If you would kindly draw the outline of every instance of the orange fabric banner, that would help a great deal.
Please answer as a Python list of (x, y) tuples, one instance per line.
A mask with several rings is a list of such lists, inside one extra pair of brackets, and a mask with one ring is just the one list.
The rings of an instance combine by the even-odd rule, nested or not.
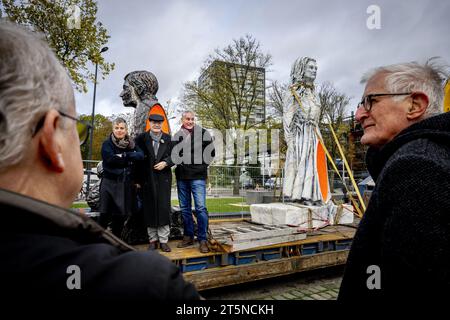
[[(157, 114), (163, 116), (164, 118), (162, 126), (162, 131), (167, 134), (171, 135), (170, 125), (166, 115), (166, 113), (163, 107), (158, 103), (154, 105), (153, 105), (149, 111), (148, 114), (149, 117), (152, 114)], [(147, 117), (146, 123), (145, 132), (148, 132), (150, 129), (150, 122)]]

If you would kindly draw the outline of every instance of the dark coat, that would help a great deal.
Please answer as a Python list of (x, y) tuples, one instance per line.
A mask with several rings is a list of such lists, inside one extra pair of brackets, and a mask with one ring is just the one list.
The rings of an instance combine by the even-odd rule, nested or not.
[[(91, 219), (71, 211), (58, 207), (15, 193), (0, 189), (0, 211), (2, 215), (2, 228), (0, 228), (0, 274), (2, 281), (1, 287), (7, 294), (2, 297), (3, 304), (8, 305), (7, 300), (28, 302), (44, 300), (48, 303), (60, 299), (73, 302), (77, 299), (104, 299), (129, 300), (133, 303), (142, 301), (199, 299), (199, 295), (191, 284), (184, 281), (178, 267), (166, 258), (155, 252), (138, 252), (103, 229)], [(81, 289), (68, 290), (67, 284), (70, 276), (76, 273), (68, 268), (76, 265), (80, 271)]]
[[(131, 180), (130, 171), (133, 161), (142, 160), (143, 158), (143, 154), (139, 148), (135, 148), (131, 149), (130, 148), (124, 149), (118, 147), (112, 142), (111, 135), (103, 142), (101, 151), (103, 163), (104, 177), (115, 180), (121, 176), (128, 175), (125, 180)], [(121, 157), (118, 156), (120, 153)]]
[(132, 148), (119, 148), (114, 144), (110, 135), (102, 144), (102, 148), (103, 172), (104, 178), (100, 187), (100, 211), (110, 213), (116, 215), (131, 215), (135, 207), (135, 194), (133, 186), (133, 180), (134, 176), (133, 167), (133, 162), (144, 158), (144, 154), (138, 147)]
[(194, 128), (188, 140), (182, 130), (177, 132), (172, 139), (174, 142), (174, 157), (171, 158), (177, 166), (175, 172), (177, 180), (207, 180), (207, 169), (215, 156), (215, 149), (213, 139), (207, 130), (197, 125)]
[[(376, 184), (366, 211), (355, 235), (349, 256), (339, 295), (339, 300), (352, 301), (356, 299), (363, 300), (373, 303), (374, 299), (390, 299), (394, 301), (401, 299), (425, 299), (450, 290), (450, 113), (428, 118), (405, 129), (390, 142), (378, 150), (369, 148), (366, 159), (369, 171)], [(380, 269), (381, 290), (374, 289), (368, 290), (367, 280), (375, 271), (367, 271), (370, 265), (377, 265)]]
[[(159, 144), (157, 156), (154, 155), (153, 142), (148, 132), (139, 135), (136, 139), (136, 146), (142, 150), (145, 156), (143, 161), (140, 161), (137, 165), (136, 182), (140, 184), (142, 188), (144, 220), (147, 226), (152, 227), (157, 227), (170, 224), (171, 197), (172, 175), (171, 168), (173, 165), (171, 158), (172, 145), (171, 136), (163, 133)], [(164, 160), (169, 165), (161, 171), (153, 169), (154, 165)]]

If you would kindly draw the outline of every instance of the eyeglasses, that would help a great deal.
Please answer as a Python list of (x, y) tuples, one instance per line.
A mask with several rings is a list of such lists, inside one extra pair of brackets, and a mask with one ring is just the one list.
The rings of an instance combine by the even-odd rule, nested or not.
[(372, 108), (372, 104), (373, 100), (371, 100), (375, 97), (386, 96), (396, 96), (409, 95), (413, 92), (407, 92), (403, 93), (381, 93), (369, 94), (365, 96), (362, 98), (361, 102), (358, 103), (357, 108), (358, 110), (361, 106), (366, 110), (364, 111), (370, 112)]
[(71, 116), (62, 112), (58, 110), (59, 114), (63, 116), (73, 120), (77, 122), (77, 130), (79, 138), (80, 144), (80, 146), (84, 144), (87, 140), (89, 136), (90, 131), (92, 130), (92, 125), (87, 122)]
[[(87, 140), (89, 136), (90, 131), (92, 130), (92, 126), (88, 122), (81, 120), (80, 120), (61, 111), (57, 110), (60, 115), (64, 117), (66, 117), (73, 120), (77, 122), (77, 130), (79, 138), (80, 144), (80, 146), (84, 144)], [(42, 127), (44, 123), (46, 115), (46, 113), (39, 121), (33, 134), (32, 136), (33, 138)]]

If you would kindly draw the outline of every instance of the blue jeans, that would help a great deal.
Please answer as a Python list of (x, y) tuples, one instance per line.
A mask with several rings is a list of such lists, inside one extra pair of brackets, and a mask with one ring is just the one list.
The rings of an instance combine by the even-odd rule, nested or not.
[(191, 193), (194, 199), (195, 210), (197, 217), (198, 232), (197, 237), (198, 241), (207, 240), (206, 233), (207, 235), (208, 222), (208, 218), (206, 206), (206, 180), (177, 180), (178, 199), (182, 213), (184, 225), (184, 236), (188, 236), (194, 239), (194, 226), (192, 214), (192, 210)]

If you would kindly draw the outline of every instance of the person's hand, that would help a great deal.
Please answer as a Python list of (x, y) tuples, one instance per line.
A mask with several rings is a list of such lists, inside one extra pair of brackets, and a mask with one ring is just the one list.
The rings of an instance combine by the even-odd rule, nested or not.
[(154, 166), (154, 169), (157, 170), (163, 170), (167, 165), (168, 164), (164, 161), (162, 161), (160, 162)]
[(141, 187), (141, 185), (139, 184), (135, 184), (136, 189), (140, 189)]

